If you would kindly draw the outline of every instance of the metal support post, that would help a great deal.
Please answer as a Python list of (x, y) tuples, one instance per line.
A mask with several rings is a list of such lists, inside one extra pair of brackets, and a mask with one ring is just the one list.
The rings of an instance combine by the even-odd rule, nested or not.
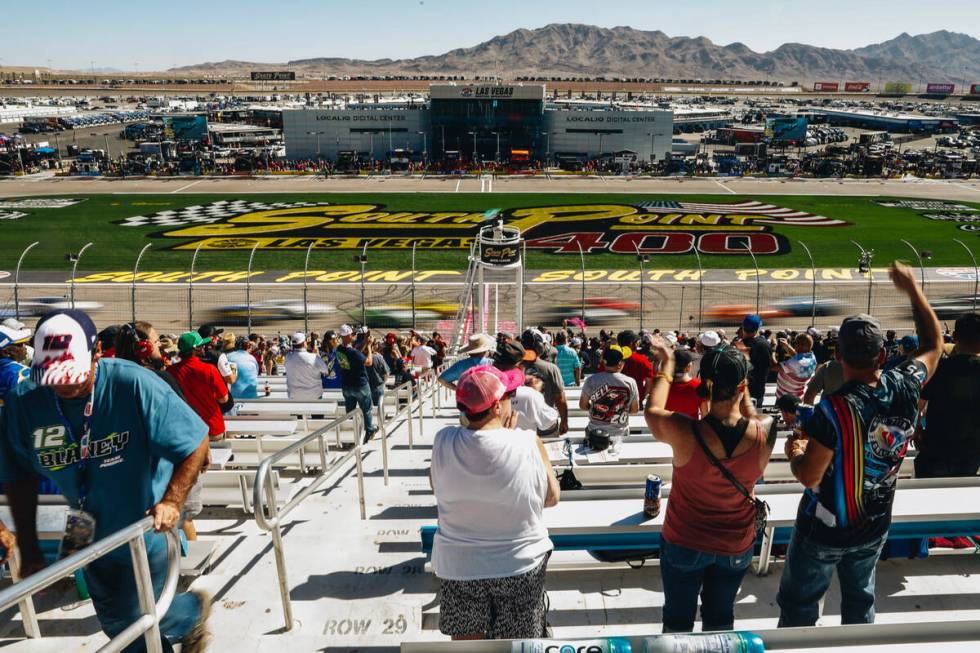
[(144, 246), (139, 253), (134, 266), (132, 282), (131, 283), (131, 320), (134, 324), (136, 321), (136, 288), (138, 271), (141, 260), (144, 254), (152, 245), (151, 243)]
[(130, 540), (129, 545), (135, 577), (136, 591), (141, 614), (152, 618), (152, 623), (144, 633), (144, 639), (148, 653), (163, 653), (161, 635), (159, 629), (159, 621), (155, 618), (156, 612), (153, 583), (146, 550), (145, 540), (142, 536)]
[(75, 307), (75, 287), (77, 268), (81, 258), (84, 253), (93, 243), (89, 242), (80, 249), (74, 261), (70, 283), (70, 305), (73, 310)]
[(253, 262), (255, 253), (260, 243), (256, 242), (251, 251), (248, 262), (246, 281), (246, 298), (247, 320), (247, 331), (250, 335), (252, 331), (252, 317), (251, 294), (251, 275)]
[[(316, 241), (311, 241), (306, 251), (304, 263), (303, 290), (303, 306), (304, 328), (304, 334), (308, 335), (310, 332), (308, 322), (308, 272), (310, 253)], [(319, 154), (319, 146), (318, 148), (318, 156)]]
[(478, 274), (477, 285), (477, 318), (475, 321), (475, 330), (481, 333), (485, 331), (485, 325), (487, 317), (486, 295), (485, 272), (484, 267), (478, 262), (477, 276)]
[(580, 255), (581, 269), (581, 318), (583, 329), (585, 324), (586, 301), (586, 289), (585, 266), (584, 252), (583, 251), (580, 243), (577, 243)]
[(188, 331), (193, 330), (193, 280), (195, 272), (196, 261), (202, 245), (200, 243), (195, 249), (192, 259), (190, 269), (190, 275), (188, 278)]
[(359, 256), (360, 270), (360, 291), (361, 313), (361, 325), (363, 326), (367, 324), (366, 318), (365, 291), (365, 271), (367, 260), (366, 252), (368, 243), (365, 242), (362, 249), (361, 255)]
[(521, 263), (517, 271), (517, 302), (517, 311), (515, 329), (516, 333), (521, 333), (524, 328), (524, 314), (525, 286), (526, 282), (525, 273), (527, 263), (526, 260), (526, 244), (522, 241)]
[(975, 282), (972, 300), (972, 311), (976, 313), (977, 307), (977, 299), (978, 291), (980, 291), (980, 267), (978, 267), (977, 259), (970, 248), (962, 241), (958, 239), (952, 239), (964, 248), (970, 257), (974, 268), (974, 278)]
[(926, 283), (923, 256), (907, 239), (901, 239), (902, 242), (912, 250), (918, 262), (920, 273), (920, 282), (924, 295), (925, 293), (925, 285)]
[(411, 286), (411, 299), (412, 321), (412, 328), (414, 331), (417, 327), (416, 304), (416, 250), (417, 242), (413, 242), (412, 247), (412, 254), (411, 259), (412, 263)]
[(644, 264), (647, 259), (647, 255), (641, 254), (639, 250), (638, 243), (634, 244), (640, 269), (639, 290), (639, 330), (643, 331), (644, 299), (644, 291), (645, 271)]
[(871, 313), (872, 302), (873, 284), (874, 280), (873, 273), (871, 266), (872, 265), (874, 250), (867, 250), (855, 240), (850, 240), (860, 251), (860, 255), (858, 265), (859, 272), (868, 275), (868, 290), (867, 313)]
[(19, 275), (23, 261), (29, 251), (39, 244), (39, 242), (35, 241), (23, 250), (19, 258), (15, 269), (14, 282), (14, 295), (15, 315), (15, 319), (20, 320), (19, 309)]
[(704, 290), (703, 279), (704, 274), (699, 252), (696, 245), (693, 250), (695, 255), (698, 269), (698, 329), (701, 330), (703, 317), (703, 288)]
[(815, 265), (811, 252), (806, 244), (802, 241), (799, 241), (800, 245), (807, 255), (810, 262), (811, 273), (812, 277), (811, 310), (811, 319), (810, 326), (815, 326), (816, 299), (817, 281), (817, 277)]
[(751, 242), (747, 242), (744, 248), (749, 254), (752, 259), (756, 274), (756, 292), (755, 313), (759, 314), (761, 306), (761, 281), (760, 272), (757, 260), (751, 247)]
[(406, 397), (407, 401), (406, 406), (406, 410), (408, 430), (408, 438), (409, 450), (412, 450), (414, 445), (414, 431), (412, 411), (414, 387), (413, 383), (409, 381), (406, 388)]

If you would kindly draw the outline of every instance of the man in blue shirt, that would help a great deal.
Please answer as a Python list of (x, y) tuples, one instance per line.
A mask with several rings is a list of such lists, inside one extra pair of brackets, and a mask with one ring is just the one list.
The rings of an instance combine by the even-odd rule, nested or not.
[(329, 330), (325, 332), (322, 344), (322, 357), (326, 363), (329, 371), (327, 374), (321, 375), (321, 384), (324, 389), (341, 389), (341, 377), (337, 363), (337, 359), (336, 350), (338, 346), (337, 336), (334, 331)]
[(493, 364), (493, 360), (490, 356), (490, 352), (494, 351), (496, 347), (496, 340), (489, 335), (480, 333), (471, 335), (466, 347), (459, 351), (468, 357), (455, 362), (438, 377), (438, 383), (455, 392), (456, 383), (465, 371), (473, 367)]
[(338, 331), (343, 344), (335, 350), (341, 377), (341, 388), (347, 413), (359, 406), (363, 414), (365, 431), (364, 442), (369, 441), (378, 430), (374, 423), (372, 411), (373, 404), (369, 381), (365, 368), (373, 364), (373, 337), (367, 335), (367, 355), (352, 346), (354, 338), (354, 330), (348, 325), (342, 325)]
[(235, 350), (226, 354), (228, 362), (236, 366), (237, 372), (236, 379), (228, 389), (233, 399), (253, 399), (258, 397), (257, 379), (259, 372), (257, 361), (247, 350), (249, 343), (246, 337), (238, 336), (235, 340)]
[[(30, 378), (9, 392), (0, 423), (0, 479), (5, 485), (16, 526), (25, 576), (35, 572), (44, 565), (36, 535), (37, 474), (55, 482), (73, 509), (84, 512), (94, 523), (94, 541), (105, 537), (149, 515), (153, 517), (155, 530), (144, 537), (155, 594), (160, 595), (166, 575), (167, 547), (163, 533), (175, 527), (184, 500), (205, 463), (208, 449), (207, 426), (156, 374), (126, 360), (98, 359), (96, 327), (85, 313), (73, 309), (51, 312), (38, 323)], [(128, 547), (121, 547), (86, 566), (85, 577), (103, 632), (113, 638), (141, 616)], [(201, 651), (206, 639), (204, 624), (208, 610), (207, 598), (197, 593), (177, 594), (160, 624), (165, 650), (170, 650), (170, 640), (182, 642), (184, 651)], [(142, 638), (125, 649), (127, 653), (144, 650)]]
[(556, 356), (556, 363), (561, 373), (562, 379), (565, 386), (578, 386), (581, 382), (581, 374), (582, 364), (577, 352), (567, 344), (567, 336), (564, 331), (560, 331), (555, 334)]

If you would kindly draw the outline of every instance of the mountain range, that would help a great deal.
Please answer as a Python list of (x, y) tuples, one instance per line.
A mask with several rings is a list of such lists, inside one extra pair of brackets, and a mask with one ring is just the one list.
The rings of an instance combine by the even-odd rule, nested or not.
[(595, 77), (697, 79), (769, 80), (787, 82), (837, 81), (841, 80), (980, 83), (980, 40), (965, 34), (943, 31), (913, 36), (904, 33), (891, 40), (849, 50), (834, 49), (789, 42), (769, 52), (756, 52), (740, 42), (721, 46), (704, 37), (672, 37), (660, 31), (644, 31), (628, 27), (605, 28), (578, 24), (552, 24), (536, 29), (519, 29), (471, 47), (456, 49), (442, 54), (403, 59), (362, 60), (331, 57), (303, 59), (277, 63), (228, 60), (174, 68), (173, 72), (240, 76), (252, 70), (288, 69), (296, 71), (298, 77), (320, 77), (330, 75), (497, 75), (507, 78), (523, 77)]

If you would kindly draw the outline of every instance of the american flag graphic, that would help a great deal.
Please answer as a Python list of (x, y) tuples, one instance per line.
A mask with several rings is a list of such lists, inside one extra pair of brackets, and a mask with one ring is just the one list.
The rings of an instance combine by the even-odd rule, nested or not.
[(751, 200), (737, 203), (708, 203), (682, 202), (667, 200), (658, 200), (638, 203), (633, 205), (652, 213), (719, 214), (733, 214), (759, 216), (752, 223), (793, 226), (840, 226), (849, 224), (845, 221)]

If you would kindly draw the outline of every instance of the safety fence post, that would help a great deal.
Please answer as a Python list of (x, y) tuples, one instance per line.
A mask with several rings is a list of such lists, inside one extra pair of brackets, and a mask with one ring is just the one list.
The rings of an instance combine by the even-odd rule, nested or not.
[(22, 252), (19, 258), (15, 269), (14, 282), (14, 295), (15, 315), (15, 319), (20, 320), (19, 309), (19, 276), (22, 263), (28, 252), (40, 243), (36, 241), (26, 247)]

